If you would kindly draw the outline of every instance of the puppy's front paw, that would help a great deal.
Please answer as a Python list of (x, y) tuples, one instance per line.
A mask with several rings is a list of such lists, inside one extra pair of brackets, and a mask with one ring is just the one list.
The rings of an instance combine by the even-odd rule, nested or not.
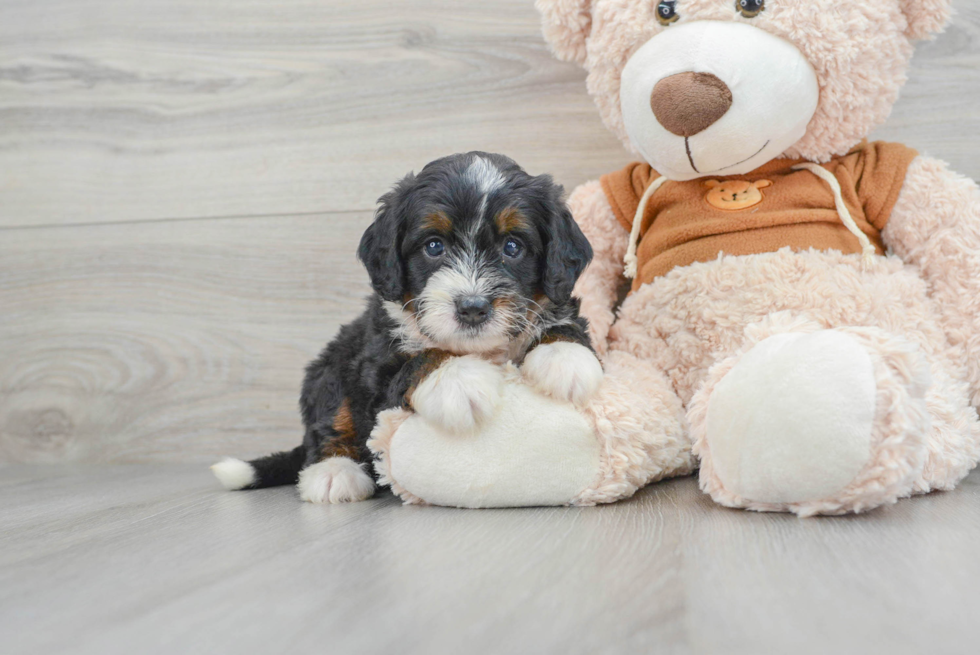
[(539, 345), (528, 353), (521, 368), (525, 379), (532, 387), (545, 394), (559, 400), (580, 404), (586, 401), (597, 391), (603, 376), (602, 368), (594, 353), (582, 345), (566, 342)]
[(471, 432), (481, 422), (491, 416), (499, 403), (504, 379), (499, 367), (476, 356), (469, 355), (450, 358), (420, 383), (411, 395), (411, 405), (420, 416), (450, 432), (459, 433)]
[(363, 467), (347, 457), (332, 457), (307, 467), (299, 473), (298, 489), (302, 500), (318, 504), (327, 503), (333, 504), (365, 500), (373, 495), (375, 488), (374, 481), (363, 469)]

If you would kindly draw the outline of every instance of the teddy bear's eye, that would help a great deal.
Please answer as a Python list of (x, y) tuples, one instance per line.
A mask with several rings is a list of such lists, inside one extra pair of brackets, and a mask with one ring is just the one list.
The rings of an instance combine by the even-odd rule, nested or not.
[(679, 16), (676, 11), (676, 0), (663, 0), (657, 5), (656, 12), (658, 21), (665, 26), (670, 24), (678, 20)]
[(750, 18), (757, 17), (765, 8), (765, 0), (735, 0), (736, 9), (743, 17)]

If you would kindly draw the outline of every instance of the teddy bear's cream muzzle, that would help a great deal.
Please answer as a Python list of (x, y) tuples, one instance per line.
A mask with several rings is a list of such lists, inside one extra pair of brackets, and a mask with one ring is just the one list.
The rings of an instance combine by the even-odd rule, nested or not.
[(781, 154), (801, 139), (818, 106), (819, 90), (816, 73), (800, 51), (786, 40), (747, 24), (717, 21), (697, 21), (671, 27), (651, 39), (632, 55), (622, 73), (620, 98), (625, 127), (633, 143), (656, 170), (671, 180), (684, 181), (711, 175), (730, 175), (748, 173)]

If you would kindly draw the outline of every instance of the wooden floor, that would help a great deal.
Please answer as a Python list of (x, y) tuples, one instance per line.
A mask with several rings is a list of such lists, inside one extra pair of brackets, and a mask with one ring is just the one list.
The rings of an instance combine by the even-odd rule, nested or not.
[(172, 464), (18, 467), (0, 477), (0, 632), (5, 654), (226, 653), (395, 653), (401, 655), (448, 653), (613, 653), (976, 654), (980, 610), (980, 471), (953, 492), (914, 499), (863, 516), (803, 520), (785, 515), (761, 515), (717, 507), (700, 494), (692, 477), (656, 485), (617, 505), (595, 508), (468, 510), (401, 506), (391, 495), (352, 505), (316, 506), (300, 502), (290, 487), (241, 493), (220, 491), (204, 467)]
[[(204, 464), (221, 455), (253, 456), (298, 444), (300, 425), (296, 404), (303, 367), (340, 325), (356, 316), (369, 285), (352, 252), (379, 196), (402, 174), (448, 152), (479, 149), (508, 153), (533, 173), (550, 172), (569, 188), (625, 164), (631, 157), (602, 126), (578, 68), (555, 61), (544, 47), (531, 0), (0, 0), (0, 652), (7, 653), (696, 653), (975, 653), (980, 612), (980, 473), (951, 493), (907, 501), (860, 517), (810, 520), (724, 510), (707, 501), (691, 478), (655, 485), (629, 501), (603, 508), (475, 511), (401, 507), (390, 496), (342, 508), (301, 504), (290, 489), (235, 494), (218, 491)], [(919, 47), (904, 95), (878, 138), (903, 141), (980, 180), (980, 2), (959, 0), (957, 22), (943, 37)]]

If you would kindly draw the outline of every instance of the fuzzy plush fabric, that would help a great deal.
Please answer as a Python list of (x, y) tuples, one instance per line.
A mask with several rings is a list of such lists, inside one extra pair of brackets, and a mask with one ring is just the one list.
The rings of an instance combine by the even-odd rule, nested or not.
[(392, 471), (391, 448), (392, 442), (400, 427), (408, 420), (416, 415), (407, 409), (396, 408), (379, 412), (378, 418), (367, 445), (375, 456), (374, 467), (377, 474), (378, 483), (382, 486), (388, 486), (394, 494), (401, 498), (405, 504), (427, 504), (426, 501), (412, 493), (399, 482), (393, 475)]
[(578, 413), (572, 408), (529, 391), (512, 365), (504, 366), (506, 412), (498, 413), (489, 426), (476, 435), (447, 435), (425, 424), (422, 418), (404, 409), (382, 411), (368, 446), (376, 454), (375, 467), (381, 485), (388, 485), (407, 505), (428, 503), (466, 507), (488, 507), (565, 504), (583, 506), (618, 501), (660, 477), (689, 474), (695, 467), (682, 406), (665, 377), (648, 364), (625, 353), (616, 353), (606, 360), (607, 375), (598, 393)]
[[(790, 511), (802, 516), (865, 511), (913, 494), (951, 488), (980, 461), (980, 216), (980, 189), (934, 160), (905, 153), (876, 193), (862, 193), (861, 186), (875, 167), (859, 161), (843, 178), (810, 165), (845, 155), (887, 117), (905, 79), (913, 42), (940, 32), (950, 17), (950, 0), (822, 0), (771, 2), (760, 13), (744, 14), (733, 1), (687, 0), (673, 4), (678, 15), (664, 25), (656, 15), (658, 2), (643, 0), (537, 0), (546, 39), (559, 57), (585, 66), (588, 87), (606, 124), (635, 153), (648, 152), (645, 178), (623, 198), (594, 181), (581, 186), (568, 199), (572, 213), (596, 254), (575, 287), (605, 374), (597, 393), (576, 410), (595, 440), (597, 459), (591, 481), (573, 495), (538, 481), (527, 485), (555, 502), (584, 505), (615, 501), (656, 480), (700, 469), (700, 486), (719, 504), (763, 511)], [(835, 245), (811, 239), (735, 254), (725, 244), (640, 279), (615, 315), (612, 309), (624, 281), (624, 254), (631, 253), (629, 231), (643, 191), (654, 176), (651, 167), (662, 175), (645, 196), (649, 224), (689, 230), (682, 219), (701, 212), (712, 225), (691, 237), (693, 244), (732, 226), (711, 212), (744, 210), (742, 229), (767, 229), (766, 211), (799, 205), (823, 211), (825, 222), (839, 232), (842, 220), (859, 240), (875, 239), (878, 255), (862, 242), (863, 255), (842, 253)], [(399, 410), (383, 414), (371, 442), (382, 478), (405, 500), (480, 506), (487, 480), (482, 469), (453, 479), (483, 481), (463, 494), (428, 484), (438, 477), (436, 465), (417, 494), (397, 480), (397, 438), (411, 416)], [(560, 471), (563, 456), (576, 460), (581, 434), (565, 445), (546, 421), (537, 423), (532, 438), (555, 446), (542, 452), (534, 443), (509, 442), (497, 480), (520, 480), (522, 446), (541, 469)], [(744, 175), (780, 156), (805, 161), (803, 177), (822, 193), (820, 204), (800, 193), (783, 199), (779, 180)], [(697, 212), (658, 204), (680, 180), (706, 184)], [(776, 103), (780, 94), (801, 94), (788, 104), (784, 130), (768, 119), (745, 120), (770, 95)], [(737, 38), (783, 58), (731, 57)], [(497, 410), (517, 416), (532, 415), (525, 401), (514, 399)], [(673, 106), (691, 98), (707, 115), (690, 116)], [(765, 143), (758, 152), (731, 157), (746, 144)], [(521, 384), (513, 370), (507, 384)]]
[[(677, 21), (633, 52), (620, 75), (619, 91), (623, 125), (630, 141), (643, 158), (670, 180), (683, 181), (714, 174), (734, 175), (752, 172), (803, 139), (819, 104), (820, 90), (817, 76), (809, 61), (793, 44), (754, 25), (733, 21), (703, 20)], [(705, 96), (715, 99), (705, 104)]]
[(397, 435), (383, 429), (375, 432), (372, 446), (385, 457), (381, 469), (386, 479), (398, 481), (395, 490), (411, 503), (422, 499), (433, 504), (472, 508), (557, 505), (568, 504), (596, 481), (601, 455), (592, 424), (571, 405), (556, 401), (532, 390), (515, 375), (504, 384), (501, 396), (509, 411), (497, 413), (486, 421), (478, 435), (446, 432), (417, 414), (399, 422), (399, 415), (386, 416), (381, 425), (397, 422)]
[[(741, 352), (712, 367), (705, 382), (692, 400), (689, 413), (695, 443), (694, 450), (701, 460), (700, 480), (702, 489), (723, 505), (763, 511), (791, 511), (803, 516), (857, 512), (891, 502), (912, 492), (914, 482), (921, 477), (925, 458), (925, 445), (931, 422), (924, 397), (930, 382), (928, 365), (920, 350), (906, 341), (875, 328), (843, 328), (836, 330), (856, 341), (869, 356), (874, 372), (874, 407), (871, 437), (865, 462), (855, 474), (847, 474), (848, 484), (821, 497), (793, 502), (766, 502), (738, 495), (720, 479), (711, 447), (712, 438), (706, 426), (707, 411), (713, 392), (747, 352), (774, 335), (799, 334), (818, 334), (825, 331), (819, 323), (783, 312), (773, 315), (747, 330), (747, 342)], [(823, 449), (823, 444), (794, 444), (789, 441), (808, 434), (783, 434), (783, 445), (775, 448), (768, 464), (775, 468), (785, 465), (790, 476), (796, 468), (801, 476), (813, 474), (791, 458), (796, 450)], [(832, 469), (840, 463), (822, 462), (824, 467)], [(834, 407), (819, 408), (832, 413)]]
[[(980, 454), (980, 423), (966, 396), (964, 353), (946, 340), (927, 286), (915, 268), (894, 257), (877, 259), (871, 270), (865, 270), (857, 256), (814, 251), (797, 254), (785, 249), (778, 252), (744, 257), (724, 256), (715, 261), (681, 268), (643, 287), (627, 299), (611, 332), (610, 358), (622, 350), (651, 363), (668, 376), (681, 401), (688, 407), (695, 442), (704, 444), (704, 412), (711, 389), (746, 350), (766, 336), (780, 332), (840, 327), (851, 331), (872, 330), (884, 344), (893, 341), (899, 345), (874, 347), (879, 381), (879, 407), (889, 406), (882, 394), (909, 397), (924, 395), (929, 430), (903, 430), (896, 434), (877, 423), (876, 444), (886, 443), (885, 433), (894, 436), (887, 458), (889, 470), (897, 471), (900, 451), (910, 455), (903, 474), (884, 485), (879, 474), (868, 474), (869, 484), (881, 486), (874, 494), (858, 493), (868, 488), (857, 483), (850, 496), (798, 506), (774, 506), (745, 502), (754, 509), (787, 509), (804, 514), (862, 510), (913, 492), (950, 488), (974, 466)], [(931, 383), (925, 391), (914, 391), (922, 384), (920, 375), (900, 377), (911, 368), (901, 363), (889, 366), (896, 356), (886, 356), (877, 351), (903, 352), (909, 348), (917, 349), (928, 364)], [(701, 477), (707, 491), (724, 504), (742, 506), (742, 499), (726, 495), (711, 472), (710, 460)], [(915, 408), (905, 403), (890, 425), (923, 425)], [(921, 456), (915, 454), (915, 447), (905, 448), (917, 435), (926, 444)], [(707, 457), (701, 444), (694, 453)]]
[(861, 1), (817, 0), (770, 3), (760, 15), (751, 19), (741, 17), (731, 3), (714, 0), (686, 0), (677, 4), (680, 20), (664, 28), (654, 15), (658, 3), (638, 0), (595, 0), (591, 2), (561, 0), (537, 0), (537, 5), (542, 13), (545, 37), (558, 57), (582, 63), (588, 72), (587, 87), (599, 108), (603, 121), (635, 155), (640, 153), (625, 131), (620, 103), (620, 77), (629, 57), (652, 37), (673, 26), (696, 20), (747, 22), (792, 43), (802, 52), (817, 74), (820, 91), (820, 102), (803, 138), (787, 151), (784, 156), (824, 162), (836, 155), (843, 155), (887, 118), (905, 80), (914, 39), (924, 39), (942, 30), (951, 12), (951, 0), (867, 0)]
[(632, 495), (637, 489), (662, 478), (688, 474), (696, 468), (682, 405), (664, 375), (647, 362), (623, 352), (611, 353), (604, 361), (606, 376), (600, 393), (584, 411), (592, 422), (603, 453), (598, 481), (574, 499), (571, 504), (586, 505), (611, 502)]
[(907, 21), (905, 33), (911, 39), (919, 40), (931, 38), (943, 30), (950, 18), (953, 10), (951, 0), (901, 0), (901, 6)]
[(598, 180), (577, 187), (568, 199), (568, 205), (580, 228), (592, 245), (594, 256), (593, 261), (580, 277), (574, 289), (574, 295), (581, 299), (580, 314), (588, 317), (593, 346), (599, 354), (605, 353), (607, 336), (614, 319), (612, 308), (618, 295), (618, 289), (622, 281), (623, 259), (627, 250), (629, 234), (623, 230)]
[[(913, 493), (952, 488), (980, 459), (980, 421), (968, 401), (963, 349), (948, 342), (927, 286), (916, 268), (895, 257), (877, 258), (868, 270), (856, 255), (814, 251), (796, 253), (784, 248), (780, 252), (748, 256), (723, 256), (714, 261), (679, 268), (630, 295), (619, 312), (603, 362), (607, 374), (599, 392), (582, 412), (594, 431), (601, 453), (594, 483), (565, 502), (581, 506), (615, 501), (658, 479), (690, 473), (701, 459), (701, 485), (716, 501), (734, 507), (795, 512), (804, 515), (862, 511)], [(712, 391), (748, 349), (773, 334), (812, 332), (836, 328), (858, 341), (874, 363), (877, 405), (870, 458), (851, 484), (832, 497), (797, 503), (763, 503), (727, 491), (714, 471), (704, 420)], [(388, 484), (407, 502), (423, 502), (391, 474), (391, 440), (410, 413), (394, 409), (381, 415), (370, 446), (377, 455), (381, 484)], [(605, 283), (593, 277), (581, 281), (587, 290)], [(609, 213), (593, 194), (591, 207)], [(552, 454), (559, 460), (564, 456), (560, 448)]]
[(584, 63), (586, 58), (586, 40), (591, 28), (591, 6), (594, 0), (535, 0), (535, 4), (542, 17), (542, 28), (546, 39), (552, 44), (555, 53), (561, 60)]
[(883, 240), (896, 255), (916, 265), (924, 279), (928, 281), (942, 326), (952, 347), (963, 348), (972, 404), (980, 407), (980, 257), (980, 190), (972, 180), (950, 171), (945, 163), (928, 157), (918, 157), (911, 166), (891, 219), (882, 234)]
[[(787, 332), (773, 335), (752, 346), (713, 386), (710, 381), (701, 390), (708, 390), (703, 430), (705, 447), (701, 452), (704, 471), (710, 466), (728, 493), (760, 503), (795, 504), (835, 496), (855, 479), (874, 450), (871, 439), (876, 416), (876, 383), (872, 359), (861, 344), (841, 330), (818, 330), (811, 332)], [(709, 373), (709, 381), (715, 374), (714, 368)], [(692, 400), (692, 414), (697, 404)]]
[[(596, 258), (575, 287), (599, 352), (606, 353), (607, 381), (617, 378), (609, 363), (626, 354), (662, 373), (685, 411), (700, 462), (702, 487), (719, 503), (752, 509), (793, 511), (801, 515), (863, 511), (910, 494), (952, 488), (980, 459), (980, 300), (980, 192), (975, 184), (948, 171), (942, 163), (921, 157), (904, 167), (887, 199), (894, 207), (875, 224), (889, 256), (867, 260), (831, 249), (815, 250), (802, 244), (763, 254), (718, 254), (650, 278), (641, 278), (614, 318), (611, 311), (622, 277), (621, 255), (629, 246), (630, 211), (626, 211), (617, 230), (616, 193), (602, 198), (594, 182), (582, 186), (571, 195), (572, 213), (596, 248)], [(704, 21), (704, 29), (683, 32), (703, 36), (711, 26), (742, 22), (785, 41), (811, 65), (819, 87), (819, 101), (803, 135), (782, 156), (822, 164), (849, 151), (887, 117), (905, 79), (914, 41), (940, 33), (951, 16), (951, 0), (822, 0), (770, 3), (753, 17), (717, 0), (687, 0), (674, 4), (677, 15), (666, 25), (656, 18), (657, 3), (636, 0), (538, 1), (549, 43), (559, 57), (580, 63), (588, 72), (587, 85), (605, 123), (636, 154), (661, 141), (674, 150), (679, 145), (660, 133), (644, 112), (648, 92), (656, 115), (657, 84), (684, 71), (711, 73), (713, 87), (730, 89), (737, 105), (740, 85), (753, 70), (729, 72), (730, 59), (716, 63), (695, 47), (687, 56), (690, 68), (655, 70), (662, 58), (643, 59), (661, 32)], [(873, 369), (875, 409), (866, 462), (846, 487), (823, 497), (791, 502), (764, 502), (727, 487), (718, 473), (705, 420), (714, 390), (752, 349), (770, 336), (815, 333), (830, 330), (845, 336), (864, 352)], [(712, 147), (727, 148), (725, 117), (678, 123), (672, 115), (659, 124), (682, 142), (690, 168), (673, 152), (663, 156), (657, 147), (643, 167), (669, 160), (668, 180), (690, 180), (692, 170), (739, 198), (733, 181), (705, 171)], [(776, 189), (762, 181), (754, 197), (745, 189), (746, 211), (760, 211)], [(749, 144), (775, 137), (761, 120), (743, 136)], [(843, 199), (853, 218), (880, 205)], [(802, 450), (787, 441), (785, 466), (799, 465)], [(670, 217), (652, 201), (650, 223)], [(778, 488), (761, 496), (791, 498), (794, 490)], [(692, 83), (688, 75), (669, 83), (687, 92)], [(653, 478), (671, 474), (650, 463)], [(644, 71), (638, 77), (629, 65), (642, 60)], [(629, 93), (624, 95), (624, 70), (629, 69)], [(733, 162), (726, 175), (741, 172)], [(767, 453), (777, 463), (783, 452)], [(736, 33), (719, 27), (716, 34)], [(806, 438), (807, 429), (792, 437)]]

